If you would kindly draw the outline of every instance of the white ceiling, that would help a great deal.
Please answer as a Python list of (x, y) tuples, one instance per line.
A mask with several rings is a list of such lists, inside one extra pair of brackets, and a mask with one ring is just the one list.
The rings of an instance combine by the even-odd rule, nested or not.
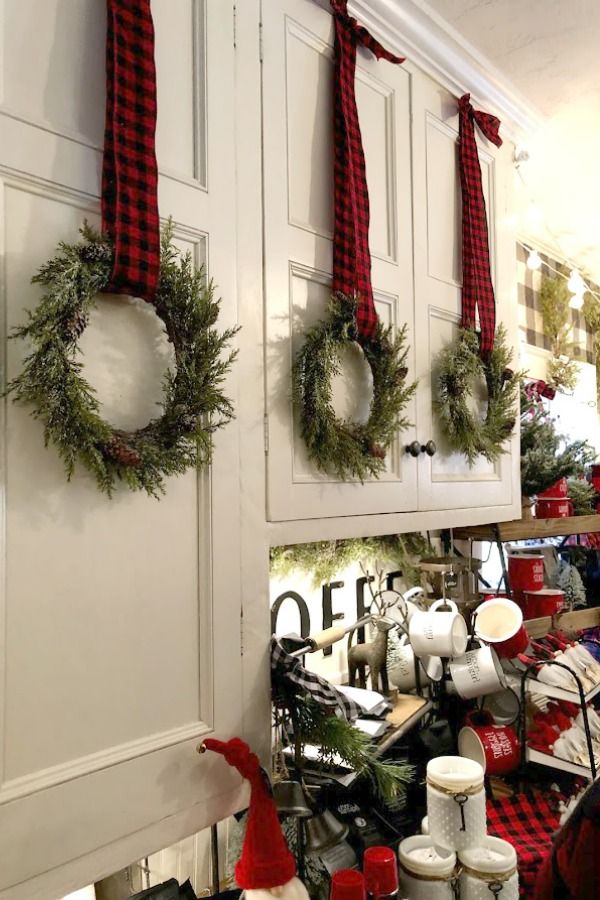
[(572, 103), (585, 103), (593, 114), (598, 116), (600, 109), (600, 3), (596, 0), (428, 0), (428, 4), (464, 37), (494, 63), (541, 112), (548, 116), (554, 116)]
[(518, 228), (522, 236), (528, 236), (556, 249), (557, 253), (581, 267), (598, 282), (600, 278), (600, 0), (414, 0), (420, 7), (431, 9), (495, 66), (542, 115), (542, 126), (527, 142), (531, 160), (521, 168), (517, 186), (521, 193), (521, 217)]

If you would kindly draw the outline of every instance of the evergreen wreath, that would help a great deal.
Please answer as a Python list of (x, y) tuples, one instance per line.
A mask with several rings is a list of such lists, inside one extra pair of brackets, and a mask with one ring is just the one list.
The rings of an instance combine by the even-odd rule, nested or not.
[[(505, 329), (501, 324), (496, 331), (494, 348), (488, 358), (484, 361), (479, 354), (479, 337), (472, 329), (460, 329), (457, 343), (444, 349), (440, 355), (438, 374), (438, 395), (435, 405), (442, 430), (451, 449), (465, 454), (471, 467), (477, 457), (482, 456), (493, 463), (505, 452), (505, 444), (513, 432), (517, 421), (516, 404), (519, 392), (520, 374), (512, 371), (509, 366), (512, 360), (512, 350), (507, 346)], [(477, 379), (484, 379), (487, 390), (487, 410), (483, 421), (469, 409), (468, 401), (472, 394)]]
[(97, 304), (97, 295), (110, 284), (114, 249), (109, 239), (84, 223), (81, 241), (75, 244), (60, 243), (57, 255), (43, 266), (31, 282), (43, 285), (46, 290), (36, 310), (28, 313), (28, 321), (11, 336), (28, 339), (33, 346), (21, 373), (9, 383), (6, 393), (12, 393), (14, 401), (33, 405), (32, 415), (43, 422), (45, 444), (55, 443), (70, 480), (78, 460), (95, 476), (99, 489), (110, 496), (119, 480), (133, 490), (144, 490), (155, 498), (164, 492), (164, 478), (210, 463), (213, 433), (233, 419), (233, 406), (220, 387), (237, 353), (221, 354), (238, 329), (232, 327), (220, 333), (214, 328), (220, 310), (212, 282), (207, 284), (202, 269), (194, 270), (190, 253), (182, 257), (172, 243), (173, 225), (169, 221), (161, 236), (160, 278), (154, 307), (174, 348), (175, 368), (165, 374), (162, 414), (137, 431), (129, 432), (114, 428), (100, 416), (100, 405), (91, 386), (83, 376), (77, 343), (89, 321), (90, 312)]
[[(401, 412), (416, 390), (416, 383), (406, 385), (407, 369), (406, 325), (394, 335), (391, 326), (385, 327), (379, 322), (374, 336), (369, 339), (359, 338), (356, 326), (357, 301), (337, 292), (331, 297), (326, 318), (310, 328), (294, 362), (292, 374), (292, 398), (300, 416), (301, 434), (311, 459), (321, 471), (334, 475), (341, 480), (356, 478), (363, 482), (367, 476), (376, 476), (384, 469), (386, 451), (400, 430), (405, 429), (409, 424)], [(363, 424), (339, 418), (332, 405), (331, 378), (340, 373), (340, 354), (343, 347), (350, 343), (360, 348), (371, 370), (373, 381), (373, 395), (367, 422)]]

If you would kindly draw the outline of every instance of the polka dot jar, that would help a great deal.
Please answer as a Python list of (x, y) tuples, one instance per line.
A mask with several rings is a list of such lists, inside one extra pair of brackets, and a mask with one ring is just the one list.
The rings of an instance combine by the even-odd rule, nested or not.
[(516, 852), (510, 843), (492, 836), (485, 836), (480, 846), (463, 850), (458, 854), (462, 870), (460, 876), (460, 900), (491, 900), (496, 897), (500, 900), (519, 900), (519, 885)]
[(452, 851), (442, 849), (434, 846), (429, 835), (417, 835), (404, 839), (399, 846), (399, 893), (401, 897), (413, 900), (454, 900), (455, 896), (454, 888), (456, 880), (456, 854)]
[(429, 834), (434, 845), (451, 850), (460, 850), (481, 845), (482, 838), (486, 835), (486, 815), (483, 767), (473, 760), (457, 756), (436, 757), (427, 764), (427, 803)]

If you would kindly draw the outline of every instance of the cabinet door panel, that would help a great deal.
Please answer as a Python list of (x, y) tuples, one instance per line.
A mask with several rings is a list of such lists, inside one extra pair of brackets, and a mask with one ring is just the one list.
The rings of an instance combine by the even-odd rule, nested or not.
[[(317, 471), (308, 459), (290, 403), (291, 365), (306, 328), (324, 314), (331, 286), (333, 213), (332, 200), (332, 124), (333, 28), (330, 13), (308, 0), (267, 0), (263, 5), (264, 61), (263, 65), (265, 194), (266, 394), (269, 433), (268, 468), (268, 513), (271, 520), (306, 519), (412, 510), (416, 508), (416, 461), (402, 452), (404, 445), (414, 438), (413, 427), (403, 432), (388, 453), (387, 467), (380, 479), (346, 484)], [(378, 310), (384, 321), (398, 327), (408, 322), (408, 342), (413, 345), (412, 318), (413, 307), (410, 160), (410, 75), (404, 68), (373, 60), (361, 52), (357, 72), (357, 98), (364, 140), (371, 205), (370, 237), (373, 260), (373, 284)], [(334, 385), (334, 401), (337, 414), (366, 417), (370, 400), (370, 372), (357, 354), (348, 353), (343, 362), (344, 377)], [(414, 346), (408, 360), (411, 378), (414, 372)], [(414, 422), (415, 408), (411, 403), (407, 416)]]
[[(198, 829), (235, 806), (239, 782), (220, 765), (194, 753), (200, 735), (215, 731), (224, 736), (242, 732), (240, 621), (239, 549), (237, 479), (230, 477), (240, 464), (236, 423), (217, 435), (212, 470), (169, 479), (161, 501), (120, 488), (109, 501), (82, 470), (68, 484), (54, 446), (44, 449), (42, 428), (25, 409), (7, 402), (0, 423), (3, 496), (1, 534), (5, 566), (0, 603), (0, 896), (35, 896), (29, 880), (45, 876), (75, 862), (86, 882), (130, 862), (119, 842), (143, 833), (146, 852), (160, 847), (159, 828), (178, 819), (170, 838)], [(105, 22), (94, 0), (43, 3), (0, 4), (4, 93), (0, 114), (1, 277), (7, 333), (41, 297), (29, 279), (62, 241), (73, 242), (83, 218), (98, 224), (103, 106), (103, 67), (98, 68), (98, 47), (104, 52)], [(233, 9), (219, 0), (182, 0), (174, 13), (168, 0), (153, 0), (157, 36), (159, 200), (161, 217), (174, 216), (176, 243), (214, 276), (223, 299), (219, 329), (236, 323), (234, 239)], [(104, 296), (81, 341), (86, 376), (97, 389), (105, 417), (123, 428), (139, 427), (155, 413), (171, 351), (157, 319), (144, 303)], [(26, 347), (2, 334), (8, 379), (18, 373)], [(43, 65), (32, 67), (17, 35), (31, 35)], [(87, 871), (81, 860), (103, 848), (103, 861)], [(225, 387), (235, 404), (237, 388), (235, 372)], [(68, 21), (68, 47), (63, 48), (65, 17)], [(41, 897), (62, 893), (56, 886)]]
[[(419, 384), (417, 423), (419, 440), (424, 443), (433, 438), (438, 452), (432, 457), (419, 458), (419, 508), (425, 510), (497, 507), (499, 517), (507, 507), (518, 505), (518, 449), (516, 437), (507, 445), (508, 452), (494, 465), (480, 457), (471, 468), (464, 455), (450, 451), (439, 426), (435, 406), (437, 360), (442, 349), (456, 340), (461, 316), (461, 200), (457, 153), (458, 118), (455, 99), (428, 78), (422, 75), (414, 79), (413, 106), (415, 261), (415, 327)], [(507, 325), (509, 342), (516, 346), (515, 260), (514, 239), (509, 224), (511, 149), (507, 144), (499, 150), (478, 137), (484, 191), (489, 225), (491, 266), (496, 295), (498, 321)], [(485, 385), (477, 385), (470, 406), (480, 416), (485, 415)]]

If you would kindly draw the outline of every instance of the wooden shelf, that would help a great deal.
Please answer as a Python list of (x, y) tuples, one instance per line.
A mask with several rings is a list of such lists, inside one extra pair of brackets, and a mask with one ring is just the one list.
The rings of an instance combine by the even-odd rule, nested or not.
[(454, 540), (467, 540), (496, 541), (499, 537), (501, 541), (523, 540), (550, 537), (557, 537), (594, 532), (600, 532), (600, 514), (550, 519), (536, 519), (522, 520), (454, 529)]
[(588, 779), (592, 778), (590, 766), (585, 766), (555, 757), (550, 754), (543, 753), (528, 747), (526, 753), (527, 762), (535, 763), (546, 766), (572, 774), (581, 776)]
[[(580, 696), (574, 681), (574, 690), (570, 690), (542, 682), (534, 678), (526, 678), (526, 688), (529, 693), (534, 693), (551, 698), (559, 699), (580, 705)], [(585, 695), (585, 701), (587, 705), (600, 691), (600, 682)]]

